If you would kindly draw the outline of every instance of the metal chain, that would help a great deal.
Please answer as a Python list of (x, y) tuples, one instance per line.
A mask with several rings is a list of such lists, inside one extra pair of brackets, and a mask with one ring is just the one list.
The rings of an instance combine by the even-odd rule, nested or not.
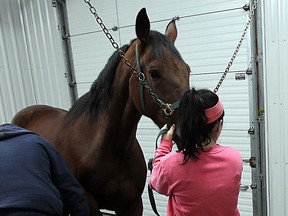
[(94, 15), (96, 21), (99, 25), (106, 36), (109, 40), (114, 49), (116, 49), (120, 56), (124, 61), (124, 62), (132, 71), (137, 73), (137, 71), (133, 66), (131, 62), (125, 57), (125, 53), (121, 50), (120, 49), (118, 44), (114, 39), (112, 35), (110, 34), (109, 30), (108, 30), (103, 22), (103, 20), (98, 16), (96, 8), (91, 4), (90, 0), (84, 0), (84, 1), (89, 7), (90, 12)]
[(252, 20), (252, 16), (254, 15), (255, 11), (256, 7), (257, 9), (257, 4), (259, 0), (254, 0), (251, 11), (248, 17), (248, 22), (247, 20), (246, 26), (239, 42), (228, 64), (224, 72), (216, 86), (214, 90), (214, 93), (217, 93), (224, 80), (232, 65), (237, 55), (242, 44), (246, 34), (247, 34), (248, 29)]
[(91, 4), (90, 0), (84, 0), (84, 1), (89, 7), (90, 12), (93, 14), (97, 22), (106, 36), (109, 40), (112, 46), (116, 49), (120, 56), (124, 61), (124, 62), (133, 72), (133, 73), (137, 74), (137, 77), (140, 83), (140, 84), (144, 85), (145, 89), (147, 89), (152, 98), (155, 100), (162, 109), (166, 115), (170, 115), (173, 113), (174, 109), (172, 108), (170, 104), (164, 103), (153, 91), (146, 80), (145, 75), (141, 70), (137, 71), (130, 61), (126, 57), (124, 52), (120, 49), (118, 44), (114, 39), (113, 37), (109, 32), (102, 20), (97, 13), (97, 11), (95, 7)]

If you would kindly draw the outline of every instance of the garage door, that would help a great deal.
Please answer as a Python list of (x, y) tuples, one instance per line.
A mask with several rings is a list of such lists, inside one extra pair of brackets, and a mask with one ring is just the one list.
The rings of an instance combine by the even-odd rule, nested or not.
[(57, 8), (53, 6), (51, 1), (15, 0), (1, 0), (0, 3), (0, 123), (5, 123), (10, 122), (15, 113), (21, 109), (29, 105), (40, 104), (46, 104), (67, 109), (71, 106), (70, 88), (68, 79), (69, 75), (66, 56), (64, 52), (65, 46), (62, 39), (61, 26), (61, 22), (59, 18)]
[[(247, 12), (242, 8), (246, 4), (246, 0), (214, 0), (188, 1), (180, 0), (176, 1), (168, 0), (151, 1), (145, 0), (134, 1), (130, 0), (108, 0), (104, 1), (96, 0), (91, 2), (96, 8), (98, 13), (113, 36), (120, 46), (125, 44), (136, 37), (134, 29), (135, 18), (138, 12), (142, 7), (146, 7), (151, 23), (151, 28), (163, 33), (168, 23), (173, 17), (177, 19), (178, 37), (176, 41), (176, 46), (185, 60), (190, 66), (192, 71), (190, 76), (191, 86), (214, 89), (232, 55), (245, 27), (247, 16)], [(79, 97), (87, 92), (105, 64), (108, 58), (114, 51), (110, 43), (97, 24), (84, 1), (74, 0), (68, 0), (67, 5), (68, 17), (74, 65)], [(231, 69), (218, 93), (223, 101), (225, 108), (225, 125), (219, 143), (237, 148), (245, 159), (250, 157), (250, 138), (247, 132), (249, 125), (249, 97), (248, 86), (249, 78), (246, 71), (250, 63), (249, 38), (244, 41), (239, 53)], [(154, 155), (155, 139), (159, 131), (150, 119), (143, 117), (139, 125), (137, 136), (139, 140), (147, 161)], [(251, 182), (251, 170), (249, 164), (244, 163), (244, 167), (239, 202), (239, 207), (242, 216), (252, 216), (252, 192), (248, 186)], [(154, 194), (160, 215), (166, 215), (167, 198), (161, 195)], [(153, 215), (146, 190), (143, 194), (145, 216)], [(149, 180), (149, 174), (146, 179)]]

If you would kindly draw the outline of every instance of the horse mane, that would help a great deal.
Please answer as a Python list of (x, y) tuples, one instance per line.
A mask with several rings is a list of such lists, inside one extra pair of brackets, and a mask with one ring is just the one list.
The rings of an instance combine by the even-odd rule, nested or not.
[[(112, 84), (116, 70), (121, 58), (117, 50), (112, 55), (108, 60), (104, 68), (100, 73), (97, 79), (93, 83), (89, 91), (78, 99), (72, 106), (68, 112), (66, 116), (66, 123), (72, 123), (82, 115), (85, 114), (89, 123), (94, 120), (102, 111), (106, 106), (110, 98), (110, 88)], [(171, 51), (179, 58), (182, 58), (180, 54), (171, 41), (164, 35), (156, 31), (150, 31), (150, 35), (152, 38), (153, 54), (152, 58), (162, 59), (167, 49)], [(120, 48), (124, 53), (127, 51), (130, 46), (126, 44)], [(93, 118), (89, 117), (93, 116)]]
[[(72, 106), (68, 112), (66, 116), (67, 123), (70, 123), (77, 119), (81, 115), (85, 113), (89, 115), (93, 114), (96, 116), (103, 108), (109, 99), (110, 95), (110, 87), (112, 84), (115, 74), (118, 65), (121, 60), (121, 58), (118, 52), (119, 51), (115, 51), (110, 57), (107, 62), (104, 68), (100, 73), (96, 80), (92, 84), (89, 91), (80, 97)], [(129, 46), (126, 44), (120, 48), (124, 53), (128, 50)]]

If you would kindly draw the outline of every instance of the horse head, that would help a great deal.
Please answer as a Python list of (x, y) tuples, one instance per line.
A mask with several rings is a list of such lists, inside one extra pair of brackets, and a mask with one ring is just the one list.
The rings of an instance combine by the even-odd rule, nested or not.
[(158, 32), (150, 30), (150, 22), (144, 7), (138, 14), (136, 20), (136, 34), (137, 36), (135, 52), (136, 57), (136, 68), (138, 73), (130, 78), (130, 95), (139, 113), (148, 117), (151, 118), (158, 127), (162, 127), (167, 121), (167, 117), (172, 119), (172, 123), (176, 123), (176, 114), (175, 107), (169, 106), (180, 100), (184, 92), (189, 89), (189, 78), (190, 70), (189, 66), (185, 63), (180, 54), (175, 47), (174, 43), (177, 37), (177, 29), (174, 19), (166, 27), (165, 35)]

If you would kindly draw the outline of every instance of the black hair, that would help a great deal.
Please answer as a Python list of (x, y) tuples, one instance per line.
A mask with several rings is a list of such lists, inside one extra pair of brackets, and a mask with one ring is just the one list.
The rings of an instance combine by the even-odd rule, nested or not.
[[(95, 116), (99, 115), (106, 106), (111, 96), (110, 91), (118, 64), (122, 60), (118, 52), (114, 51), (113, 55), (109, 58), (104, 68), (96, 79), (91, 86), (90, 91), (80, 97), (73, 105), (69, 111), (65, 118), (67, 119), (67, 123), (72, 123), (78, 119), (84, 112), (89, 116)], [(125, 53), (128, 49), (130, 45), (124, 45), (119, 49)], [(94, 120), (94, 117), (88, 119)]]
[(224, 113), (216, 120), (214, 122), (207, 124), (207, 119), (205, 115), (205, 109), (215, 106), (219, 99), (217, 95), (210, 90), (206, 89), (195, 90), (195, 87), (190, 90), (186, 91), (180, 101), (178, 113), (178, 126), (180, 129), (180, 138), (178, 147), (180, 151), (183, 151), (184, 155), (183, 163), (187, 162), (189, 158), (200, 159), (196, 156), (199, 154), (199, 150), (205, 151), (203, 148), (202, 143), (208, 140), (210, 143), (211, 139), (209, 136), (218, 120), (223, 119)]

